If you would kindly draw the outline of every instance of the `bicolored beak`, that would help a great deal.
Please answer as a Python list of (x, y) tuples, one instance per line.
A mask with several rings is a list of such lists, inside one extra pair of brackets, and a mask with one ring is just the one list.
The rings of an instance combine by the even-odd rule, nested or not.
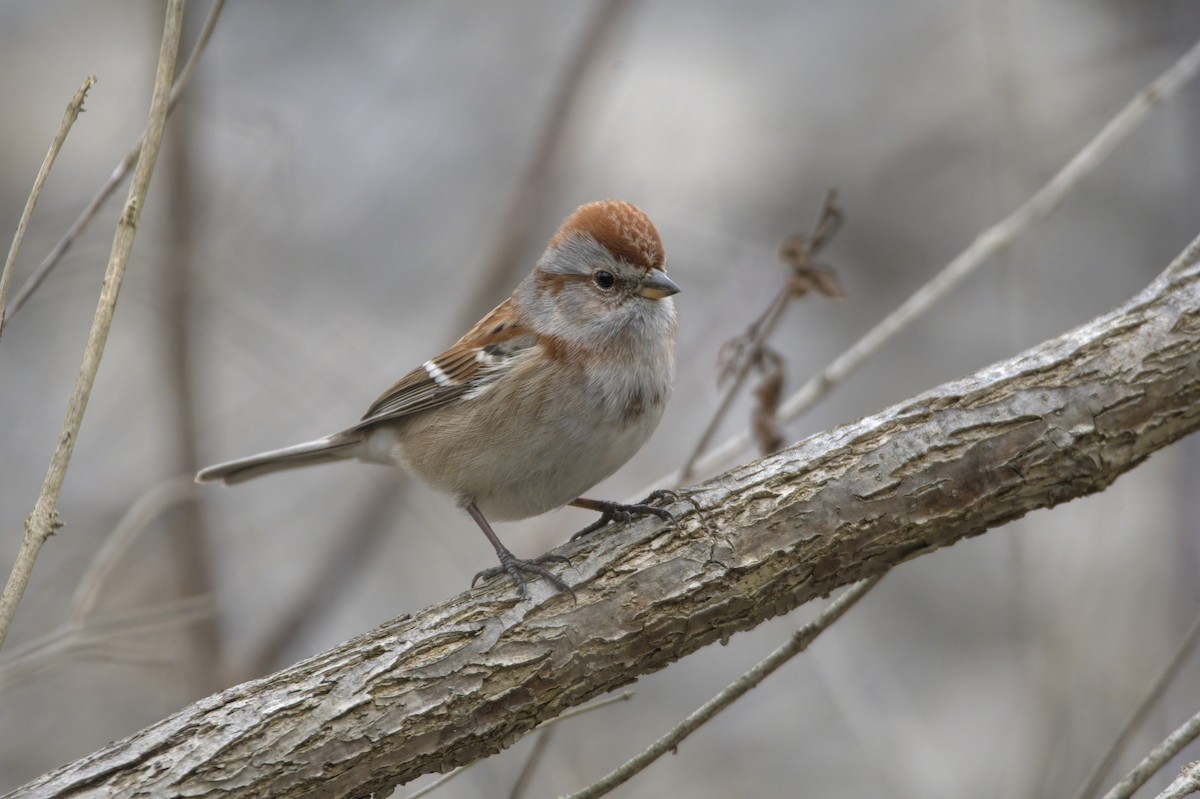
[(637, 292), (641, 296), (649, 299), (658, 300), (678, 293), (681, 289), (659, 269), (653, 268), (642, 280)]

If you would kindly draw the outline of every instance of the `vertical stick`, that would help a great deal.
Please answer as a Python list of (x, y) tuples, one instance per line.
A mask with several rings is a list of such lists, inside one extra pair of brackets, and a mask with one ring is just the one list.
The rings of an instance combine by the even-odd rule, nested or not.
[(0, 600), (0, 647), (5, 640), (18, 604), (29, 582), (36, 557), (45, 541), (61, 524), (57, 510), (58, 499), (110, 329), (118, 294), (131, 251), (161, 142), (171, 84), (174, 73), (183, 15), (184, 0), (169, 0), (146, 132), (146, 139), (137, 163), (126, 202), (119, 219), (97, 309), (74, 390), (57, 444), (37, 503), (25, 523), (25, 531), (17, 558)]

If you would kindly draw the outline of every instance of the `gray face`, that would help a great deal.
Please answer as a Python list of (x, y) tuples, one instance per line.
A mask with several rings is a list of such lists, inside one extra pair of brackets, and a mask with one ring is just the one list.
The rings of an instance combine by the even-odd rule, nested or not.
[(518, 301), (537, 330), (576, 344), (592, 346), (660, 339), (673, 333), (675, 322), (674, 306), (669, 296), (679, 290), (660, 269), (634, 264), (617, 257), (588, 235), (574, 235), (544, 254), (534, 272), (517, 291)]

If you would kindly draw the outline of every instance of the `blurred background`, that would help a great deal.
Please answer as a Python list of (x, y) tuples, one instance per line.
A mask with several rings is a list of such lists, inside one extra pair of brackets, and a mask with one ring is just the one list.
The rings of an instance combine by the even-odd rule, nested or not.
[[(776, 254), (785, 237), (809, 229), (827, 188), (837, 187), (847, 224), (822, 258), (838, 272), (846, 299), (795, 302), (774, 336), (793, 390), (1050, 177), (1116, 112), (1200, 37), (1200, 5), (1184, 2), (666, 2), (257, 2), (230, 2), (169, 127), (105, 356), (59, 506), (66, 526), (46, 545), (0, 661), (0, 792), (12, 788), (225, 686), (274, 670), (462, 590), (495, 556), (472, 522), (447, 499), (380, 467), (339, 464), (191, 494), (187, 476), (198, 467), (344, 428), (395, 378), (449, 344), (525, 274), (562, 217), (582, 201), (617, 196), (642, 206), (661, 231), (671, 275), (681, 286), (676, 396), (652, 442), (596, 494), (625, 499), (682, 463), (717, 404), (716, 353), (766, 308), (785, 275)], [(613, 796), (1071, 797), (1181, 640), (1199, 606), (1200, 441), (1191, 437), (1156, 455), (1103, 494), (1040, 513), (901, 567), (808, 651)], [(1053, 216), (980, 271), (787, 431), (790, 441), (859, 417), (1023, 350), (1102, 313), (1144, 287), (1200, 230), (1200, 84), (1165, 103)], [(143, 128), (162, 26), (162, 3), (143, 0), (0, 0), (0, 218), (7, 242), (67, 101), (88, 72), (99, 78), (42, 195), (16, 269), (16, 291), (100, 186)], [(125, 186), (10, 323), (0, 344), (0, 571), (7, 574), (52, 452), (91, 321)], [(634, 754), (768, 652), (819, 609), (810, 605), (639, 681), (635, 698), (559, 724), (525, 795), (552, 796), (580, 788)], [(1195, 711), (1200, 660), (1192, 657), (1133, 738), (1105, 786)], [(529, 738), (437, 791), (442, 798), (508, 795), (533, 745)], [(569, 509), (497, 529), (518, 555), (540, 554), (594, 517)], [(210, 6), (191, 2), (183, 49), (187, 53)], [(751, 404), (740, 401), (716, 440), (746, 428)], [(1150, 785), (1157, 792), (1195, 748)]]

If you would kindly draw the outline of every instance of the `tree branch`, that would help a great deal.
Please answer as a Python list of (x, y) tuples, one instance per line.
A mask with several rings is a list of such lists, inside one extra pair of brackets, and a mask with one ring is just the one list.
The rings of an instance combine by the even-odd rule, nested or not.
[[(15, 295), (6, 317), (10, 320), (25, 304), (75, 241), (87, 228), (105, 202), (116, 190), (138, 161), (148, 132), (144, 130), (139, 138), (114, 169), (107, 180), (64, 235), (56, 244)], [(226, 0), (214, 0), (207, 19), (187, 61), (179, 72), (171, 91), (167, 108), (168, 117), (174, 109), (195, 68), (197, 61), (203, 53)]]
[(92, 326), (75, 386), (43, 486), (33, 510), (27, 519), (20, 549), (0, 599), (0, 642), (2, 646), (42, 545), (61, 525), (57, 510), (58, 500), (109, 333), (120, 288), (132, 249), (163, 134), (171, 82), (175, 67), (183, 9), (183, 0), (169, 0), (143, 146), (140, 151), (125, 205), (119, 219)]
[[(1119, 783), (1106, 794), (1102, 799), (1128, 799), (1186, 746), (1200, 735), (1200, 713), (1196, 713), (1159, 744)], [(1190, 767), (1183, 772), (1180, 780), (1173, 782), (1163, 794), (1170, 796), (1173, 792), (1190, 787), (1185, 783), (1191, 781), (1187, 778), (1194, 769)]]
[(1195, 761), (1185, 766), (1181, 773), (1156, 799), (1178, 799), (1200, 791), (1200, 761)]
[(95, 75), (88, 75), (69, 103), (58, 131), (39, 170), (18, 224), (6, 261), (0, 274), (0, 335), (2, 335), (5, 319), (5, 305), (8, 287), (11, 280), (16, 259), (33, 211), (37, 203), (51, 168), (71, 128), (83, 109), (83, 104), (87, 94), (96, 81)]
[(1087, 799), (1096, 795), (1105, 776), (1143, 722), (1158, 705), (1168, 687), (1179, 673), (1188, 656), (1200, 638), (1200, 614), (1198, 614), (1168, 663), (1155, 679), (1134, 710), (1122, 725), (1117, 735), (1094, 768), (1088, 779), (1074, 795), (1074, 799)]
[[(1037, 223), (1049, 217), (1087, 176), (1093, 173), (1121, 143), (1133, 133), (1157, 106), (1190, 82), (1200, 69), (1200, 44), (1199, 40), (1170, 67), (1139, 93), (1123, 108), (1037, 192), (1003, 219), (978, 234), (971, 244), (858, 340), (819, 371), (782, 403), (777, 416), (782, 421), (794, 420), (854, 373), (902, 330), (925, 313), (966, 278), (1008, 247)], [(692, 464), (697, 474), (710, 474), (735, 462), (754, 442), (750, 432), (742, 432), (729, 438)], [(656, 486), (675, 486), (681, 483), (682, 470), (657, 481)]]
[(510, 583), (499, 581), (390, 623), (279, 673), (228, 689), (31, 783), (13, 795), (35, 797), (94, 794), (211, 797), (362, 797), (428, 773), (467, 763), (506, 747), (548, 718), (819, 596), (1038, 509), (1101, 490), (1156, 450), (1200, 427), (1200, 247), (1198, 238), (1171, 268), (1124, 306), (1041, 346), (867, 418), (833, 429), (693, 488), (714, 534), (681, 502), (682, 529), (649, 519), (563, 546), (573, 565), (562, 574), (577, 587), (578, 603), (535, 581), (530, 601), (517, 602)]

